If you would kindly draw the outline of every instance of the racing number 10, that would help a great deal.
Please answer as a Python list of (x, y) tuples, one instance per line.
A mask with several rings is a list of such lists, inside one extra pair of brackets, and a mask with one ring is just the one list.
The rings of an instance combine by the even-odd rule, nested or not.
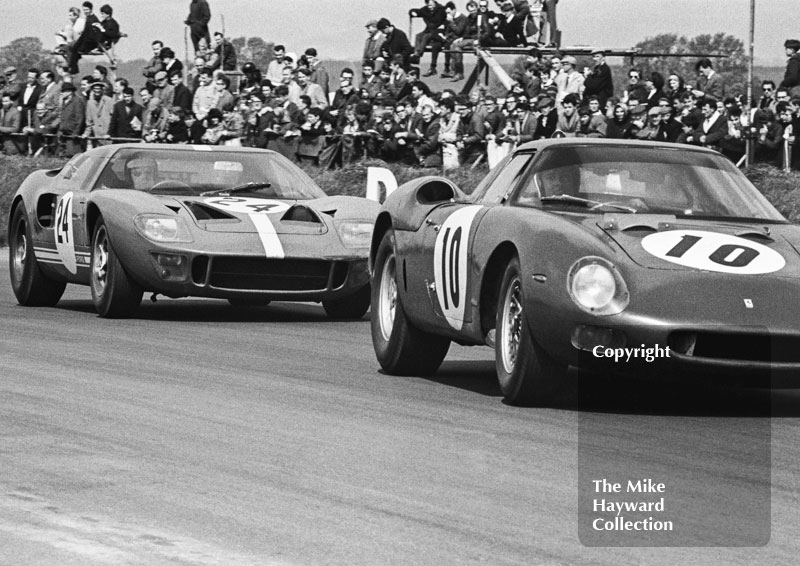
[(453, 232), (451, 239), (450, 234), (451, 230), (448, 226), (443, 236), (442, 247), (442, 273), (444, 281), (444, 288), (442, 294), (444, 302), (444, 311), (450, 310), (448, 299), (453, 303), (453, 308), (458, 308), (460, 301), (460, 284), (458, 275), (459, 267), (459, 254), (462, 236), (462, 228), (458, 227)]
[[(709, 259), (717, 264), (729, 267), (744, 267), (751, 263), (760, 254), (757, 250), (741, 245), (724, 244), (718, 247), (714, 252), (709, 255)], [(670, 257), (680, 258), (698, 242), (703, 238), (690, 235), (684, 235), (676, 245), (665, 254)]]

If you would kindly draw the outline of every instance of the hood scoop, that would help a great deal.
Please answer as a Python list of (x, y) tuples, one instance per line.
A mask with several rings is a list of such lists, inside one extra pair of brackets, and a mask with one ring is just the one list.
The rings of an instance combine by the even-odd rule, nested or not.
[(324, 225), (324, 223), (317, 213), (313, 210), (303, 205), (294, 205), (287, 210), (280, 220), (282, 222), (288, 221), (310, 223)]
[(184, 204), (197, 221), (216, 221), (233, 220), (239, 222), (239, 219), (232, 215), (217, 208), (193, 201), (187, 201)]
[(645, 215), (633, 214), (619, 215), (607, 214), (600, 225), (600, 228), (606, 231), (649, 231), (656, 232), (671, 229), (675, 227), (676, 217), (668, 215)]

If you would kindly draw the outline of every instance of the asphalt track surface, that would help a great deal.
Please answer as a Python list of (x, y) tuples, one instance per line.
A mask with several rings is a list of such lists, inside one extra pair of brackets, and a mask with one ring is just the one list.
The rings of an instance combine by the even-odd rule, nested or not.
[[(135, 320), (100, 320), (93, 312), (88, 288), (70, 286), (57, 308), (17, 307), (7, 278), (7, 249), (0, 252), (0, 565), (190, 564), (195, 565), (493, 565), (796, 564), (800, 548), (800, 488), (799, 394), (643, 387), (600, 380), (582, 390), (581, 401), (550, 409), (518, 409), (501, 403), (489, 349), (453, 347), (440, 372), (432, 378), (398, 378), (380, 374), (372, 351), (368, 321), (330, 322), (318, 305), (285, 303), (248, 311), (210, 300), (145, 300)], [(699, 476), (711, 491), (735, 475), (745, 493), (770, 492), (766, 545), (753, 547), (702, 547), (729, 527), (725, 514), (710, 510), (686, 534), (693, 547), (587, 547), (578, 537), (578, 471), (580, 434), (595, 434), (588, 443), (602, 447), (649, 445), (650, 464), (669, 468), (670, 490)], [(755, 471), (735, 463), (738, 452), (766, 441), (766, 458)], [(753, 399), (771, 406), (772, 419), (753, 413)], [(683, 454), (659, 459), (661, 444)], [(671, 509), (680, 524), (682, 511)]]

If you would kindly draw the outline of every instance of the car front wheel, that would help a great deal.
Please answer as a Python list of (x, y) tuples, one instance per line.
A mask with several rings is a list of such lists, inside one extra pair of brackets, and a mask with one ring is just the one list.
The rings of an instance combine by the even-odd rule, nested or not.
[(387, 373), (395, 375), (430, 375), (436, 372), (444, 359), (450, 346), (450, 339), (421, 331), (413, 326), (405, 315), (399, 295), (397, 281), (397, 263), (394, 248), (394, 236), (391, 230), (386, 233), (378, 248), (372, 282), (371, 333), (376, 356), (381, 366)]
[(506, 267), (501, 286), (496, 317), (495, 349), (496, 369), (501, 390), (506, 402), (513, 405), (544, 405), (552, 400), (559, 381), (563, 379), (566, 371), (565, 367), (555, 362), (535, 341), (531, 335), (528, 325), (528, 315), (525, 311), (520, 265), (518, 258), (513, 258)]
[(101, 217), (95, 227), (92, 242), (90, 283), (92, 298), (95, 308), (99, 315), (104, 318), (125, 318), (130, 316), (138, 309), (144, 291), (128, 276), (116, 255), (110, 240), (107, 227)]
[(66, 282), (49, 279), (41, 272), (33, 250), (33, 243), (27, 214), (24, 204), (19, 204), (15, 209), (11, 222), (11, 229), (9, 235), (9, 256), (10, 276), (13, 290), (19, 304), (25, 306), (53, 306), (58, 303), (65, 290)]

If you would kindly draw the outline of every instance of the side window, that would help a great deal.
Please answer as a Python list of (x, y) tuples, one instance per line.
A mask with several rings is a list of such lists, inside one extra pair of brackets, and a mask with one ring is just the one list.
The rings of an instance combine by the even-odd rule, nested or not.
[(533, 154), (529, 153), (521, 153), (515, 155), (505, 164), (494, 178), (486, 189), (481, 199), (484, 204), (496, 204), (513, 189), (522, 172), (530, 161)]
[(69, 185), (71, 190), (87, 189), (86, 182), (96, 169), (98, 159), (90, 156), (84, 153), (78, 156), (66, 164), (63, 173), (63, 178)]

